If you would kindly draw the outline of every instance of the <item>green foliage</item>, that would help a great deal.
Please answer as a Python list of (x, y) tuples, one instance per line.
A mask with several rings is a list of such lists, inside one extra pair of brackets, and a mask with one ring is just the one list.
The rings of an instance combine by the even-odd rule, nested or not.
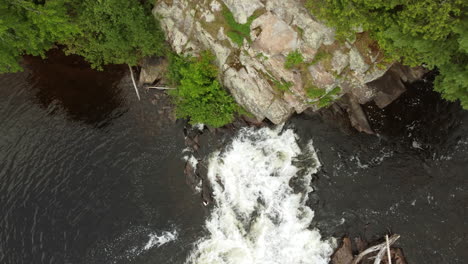
[(5, 72), (14, 72), (22, 70), (18, 62), (21, 56), (25, 54), (44, 56), (45, 51), (53, 47), (54, 43), (62, 41), (77, 33), (79, 29), (73, 22), (71, 17), (69, 17), (67, 5), (71, 1), (63, 0), (50, 0), (46, 1), (42, 4), (38, 3), (39, 1), (16, 0), (12, 1), (0, 1), (0, 73)]
[(335, 100), (331, 97), (326, 96), (321, 98), (320, 98), (318, 102), (317, 103), (317, 107), (321, 108), (330, 106), (333, 102)]
[(269, 59), (268, 58), (266, 55), (261, 52), (259, 53), (257, 53), (255, 57), (264, 61), (265, 60)]
[(468, 0), (422, 0), (416, 1), (394, 0), (307, 0), (307, 6), (312, 12), (328, 22), (332, 26), (336, 28), (339, 36), (349, 37), (354, 28), (362, 27), (366, 31), (371, 32), (372, 38), (376, 40), (388, 59), (401, 61), (406, 64), (412, 66), (424, 64), (431, 68), (437, 66), (441, 71), (435, 83), (435, 90), (441, 92), (443, 97), (449, 100), (459, 99), (464, 107), (468, 109), (468, 71), (466, 67), (468, 54)]
[(297, 50), (292, 52), (291, 52), (287, 55), (286, 60), (284, 65), (286, 69), (291, 69), (291, 68), (299, 66), (300, 64), (304, 62), (304, 59), (301, 53)]
[(228, 8), (224, 7), (222, 11), (222, 14), (228, 26), (226, 34), (233, 42), (240, 46), (242, 46), (244, 38), (245, 39), (250, 42), (251, 41), (250, 36), (250, 27), (253, 21), (257, 16), (256, 15), (252, 15), (252, 16), (248, 18), (247, 23), (243, 24), (241, 24), (237, 23), (233, 15), (229, 10)]
[(105, 64), (125, 64), (136, 65), (140, 59), (146, 56), (160, 53), (163, 49), (163, 42), (164, 36), (153, 16), (138, 1), (120, 0), (84, 0), (80, 8), (78, 18), (78, 25), (82, 28), (82, 32), (67, 41), (67, 52), (84, 56), (87, 61), (89, 61), (94, 68), (99, 68)]
[(289, 90), (293, 85), (293, 83), (289, 81), (280, 80), (282, 81), (280, 81), (273, 78), (272, 79), (272, 80), (274, 87), (280, 91), (284, 92), (288, 92), (291, 90)]
[(168, 65), (166, 78), (167, 78), (170, 84), (175, 86), (180, 84), (180, 80), (181, 81), (183, 77), (181, 71), (181, 69), (188, 67), (193, 58), (181, 56), (173, 52), (168, 54), (168, 60), (169, 64)]
[(126, 0), (50, 0), (44, 1), (22, 0), (0, 1), (0, 72), (13, 72), (22, 70), (18, 62), (21, 56), (27, 54), (44, 56), (45, 52), (56, 44), (66, 45), (65, 51), (83, 56), (96, 68), (100, 68), (102, 64), (117, 63), (123, 63), (135, 65), (142, 57), (159, 53), (163, 50), (164, 36), (157, 22), (153, 17), (147, 2), (142, 5), (140, 1)]
[(435, 90), (442, 93), (443, 98), (452, 101), (459, 99), (464, 109), (468, 109), (468, 91), (467, 87), (468, 81), (468, 59), (466, 56), (464, 59), (464, 64), (461, 63), (457, 64), (448, 64), (444, 65), (439, 68), (440, 74), (436, 79), (435, 86)]
[(220, 127), (233, 121), (234, 115), (241, 110), (230, 95), (221, 86), (217, 79), (218, 71), (217, 67), (213, 63), (214, 57), (210, 52), (205, 52), (198, 58), (186, 58), (186, 64), (177, 62), (178, 66), (174, 66), (174, 70), (178, 67), (179, 73), (174, 76), (180, 76), (180, 84), (176, 90), (171, 90), (170, 93), (173, 96), (176, 107), (176, 114), (178, 118), (189, 118), (191, 124), (202, 123), (214, 127)]
[(307, 88), (306, 89), (306, 93), (309, 98), (313, 100), (312, 103), (316, 104), (319, 108), (330, 106), (333, 101), (337, 99), (341, 91), (341, 88), (337, 86), (327, 93), (325, 89), (321, 89), (313, 85), (311, 85)]
[(339, 94), (340, 92), (341, 94), (342, 89), (341, 91), (341, 87), (337, 86), (331, 90), (327, 95), (330, 96), (338, 96)]
[(311, 99), (316, 99), (321, 97), (325, 95), (326, 93), (326, 91), (315, 86), (308, 86), (310, 87), (306, 88), (306, 92), (307, 96)]
[(325, 51), (321, 50), (319, 50), (315, 55), (313, 59), (310, 64), (315, 64), (323, 60), (328, 60), (332, 58), (332, 54), (329, 53)]

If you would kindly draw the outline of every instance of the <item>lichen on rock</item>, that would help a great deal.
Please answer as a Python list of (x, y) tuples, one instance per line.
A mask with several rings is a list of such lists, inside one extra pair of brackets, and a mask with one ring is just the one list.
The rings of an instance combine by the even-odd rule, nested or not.
[[(211, 50), (217, 58), (216, 63), (220, 70), (220, 80), (241, 106), (252, 114), (259, 120), (266, 118), (277, 124), (284, 122), (293, 112), (300, 113), (308, 108), (319, 109), (318, 100), (311, 100), (307, 95), (308, 86), (323, 89), (325, 94), (337, 87), (341, 87), (338, 94), (332, 98), (338, 98), (346, 92), (362, 104), (372, 100), (376, 95), (375, 87), (369, 87), (367, 83), (380, 78), (392, 63), (382, 63), (378, 54), (371, 50), (367, 50), (369, 39), (362, 37), (353, 43), (336, 41), (334, 31), (313, 17), (300, 1), (292, 0), (270, 0), (265, 2), (258, 0), (174, 0), (171, 2), (159, 1), (153, 11), (160, 21), (169, 43), (178, 54), (197, 54), (204, 50)], [(304, 62), (289, 69), (284, 68), (286, 57), (292, 51), (301, 53)], [(246, 26), (250, 34), (245, 35)], [(319, 61), (318, 56), (327, 58)]]

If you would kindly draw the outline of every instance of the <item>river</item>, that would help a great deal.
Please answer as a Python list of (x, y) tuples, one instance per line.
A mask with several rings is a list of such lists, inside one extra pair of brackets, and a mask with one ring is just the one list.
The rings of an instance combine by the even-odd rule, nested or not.
[(383, 112), (367, 105), (368, 113), (379, 135), (357, 134), (318, 115), (294, 116), (284, 127), (255, 129), (247, 128), (224, 135), (214, 135), (206, 131), (202, 136), (202, 152), (209, 170), (208, 177), (213, 186), (215, 203), (205, 208), (199, 194), (192, 191), (184, 176), (184, 121), (172, 122), (154, 97), (154, 91), (142, 93), (142, 101), (137, 101), (125, 67), (111, 66), (100, 72), (90, 70), (78, 57), (67, 57), (53, 51), (46, 60), (30, 57), (25, 58), (25, 72), (0, 76), (0, 263), (71, 263), (75, 264), (136, 263), (326, 263), (337, 238), (345, 234), (376, 240), (390, 230), (401, 235), (398, 245), (402, 247), (410, 263), (464, 263), (468, 261), (467, 245), (468, 229), (468, 113), (459, 109), (458, 105), (446, 103), (426, 89), (427, 84), (420, 84)]

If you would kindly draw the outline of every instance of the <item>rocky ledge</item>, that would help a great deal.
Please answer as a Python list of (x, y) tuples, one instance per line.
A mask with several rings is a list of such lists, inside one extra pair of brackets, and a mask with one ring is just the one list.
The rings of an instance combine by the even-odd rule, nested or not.
[[(291, 0), (162, 0), (157, 3), (152, 13), (159, 19), (168, 41), (176, 53), (197, 55), (204, 50), (211, 50), (216, 56), (216, 63), (220, 70), (220, 79), (238, 103), (260, 120), (267, 119), (276, 124), (282, 123), (294, 113), (300, 113), (309, 108), (316, 110), (330, 102), (338, 99), (346, 94), (344, 105), (353, 120), (357, 120), (356, 127), (361, 127), (364, 132), (372, 132), (368, 126), (366, 118), (361, 116), (360, 105), (373, 100), (380, 106), (384, 107), (401, 94), (401, 80), (410, 81), (419, 78), (423, 71), (419, 69), (412, 69), (396, 64), (384, 62), (382, 53), (366, 32), (357, 31), (355, 39), (342, 41), (336, 40), (334, 30), (326, 26), (311, 15), (301, 1)], [(292, 54), (297, 56), (295, 64), (285, 67), (286, 61)], [(375, 82), (380, 77), (384, 78), (383, 85)], [(396, 84), (389, 87), (388, 80)], [(383, 76), (390, 69), (391, 75)]]

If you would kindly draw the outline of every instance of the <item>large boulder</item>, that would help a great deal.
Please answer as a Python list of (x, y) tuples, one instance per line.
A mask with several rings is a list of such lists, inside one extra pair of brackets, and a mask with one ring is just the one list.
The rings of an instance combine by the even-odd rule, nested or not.
[(427, 70), (421, 67), (412, 68), (396, 63), (381, 77), (367, 84), (372, 89), (376, 91), (376, 94), (374, 98), (374, 101), (379, 108), (383, 108), (387, 106), (400, 96), (400, 95), (406, 91), (405, 83), (410, 83), (417, 80), (422, 78), (427, 71)]
[(297, 49), (299, 41), (298, 38), (298, 33), (284, 21), (277, 16), (269, 12), (268, 12), (256, 19), (252, 25), (253, 28), (259, 28), (261, 32), (255, 40), (252, 45), (254, 48), (259, 50), (270, 55), (275, 55), (279, 54), (293, 51)]
[[(203, 0), (199, 1), (183, 0), (158, 1), (153, 11), (160, 20), (168, 42), (177, 53), (186, 54), (197, 54), (204, 50), (211, 50), (217, 58), (216, 63), (220, 71), (220, 78), (225, 87), (229, 90), (237, 102), (259, 120), (266, 118), (277, 124), (284, 122), (293, 112), (300, 113), (308, 108), (317, 109), (321, 98), (311, 98), (308, 89), (323, 89), (325, 94), (340, 87), (341, 91), (334, 98), (347, 94), (353, 99), (348, 108), (353, 114), (356, 126), (361, 130), (371, 133), (371, 129), (366, 126), (358, 106), (379, 97), (379, 90), (366, 84), (381, 77), (392, 64), (382, 63), (378, 52), (371, 48), (369, 39), (363, 34), (353, 42), (348, 41), (344, 42), (335, 41), (334, 30), (314, 18), (303, 5), (302, 1), (292, 0)], [(232, 38), (236, 31), (224, 19), (223, 12), (231, 12), (237, 23), (244, 24), (255, 14), (255, 18), (250, 26), (250, 36), (238, 35), (235, 42)], [(300, 53), (305, 61), (299, 66), (287, 70), (284, 66), (287, 55), (294, 50)], [(238, 45), (240, 37), (244, 44)]]
[(140, 63), (141, 69), (139, 79), (139, 84), (152, 84), (158, 81), (162, 81), (165, 78), (167, 69), (168, 63), (166, 59), (162, 57), (148, 57), (143, 60), (141, 64)]

